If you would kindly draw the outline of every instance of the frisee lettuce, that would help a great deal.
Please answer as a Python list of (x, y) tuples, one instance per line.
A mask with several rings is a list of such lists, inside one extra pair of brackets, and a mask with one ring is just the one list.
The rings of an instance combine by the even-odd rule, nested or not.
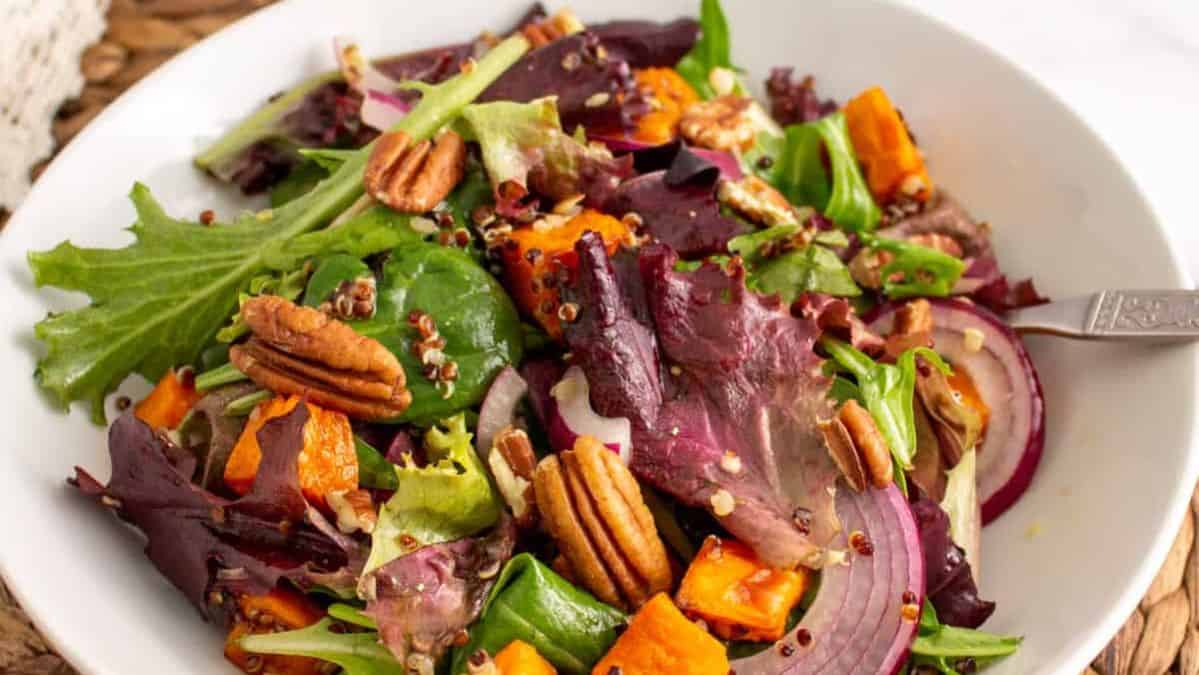
[(496, 523), (501, 513), (500, 503), (481, 460), (475, 451), (462, 413), (427, 430), (424, 440), (427, 464), (421, 467), (409, 453), (395, 469), (397, 479), (396, 492), (380, 511), (377, 525), (372, 535), (372, 548), (364, 570), (365, 574), (422, 546), (457, 540), (474, 534)]
[[(139, 218), (130, 229), (138, 241), (122, 249), (84, 249), (65, 242), (51, 250), (27, 255), (36, 284), (84, 292), (90, 296), (92, 305), (44, 319), (35, 326), (35, 335), (47, 345), (47, 355), (38, 362), (37, 381), (66, 409), (72, 401), (88, 401), (97, 424), (105, 421), (103, 398), (134, 371), (155, 382), (171, 366), (194, 362), (237, 305), (238, 296), (252, 279), (267, 272), (293, 270), (306, 256), (324, 252), (327, 245), (358, 235), (358, 241), (374, 241), (370, 232), (357, 231), (342, 233), (340, 228), (301, 237), (326, 224), (363, 194), (362, 174), (371, 150), (369, 145), (349, 156), (337, 171), (307, 193), (272, 211), (243, 215), (233, 223), (210, 226), (169, 218), (144, 185), (135, 186), (131, 196)], [(476, 68), (434, 87), (424, 87), (421, 103), (395, 127), (417, 140), (428, 138), (448, 123), (529, 48), (527, 40), (517, 35), (502, 42), (480, 59)]]

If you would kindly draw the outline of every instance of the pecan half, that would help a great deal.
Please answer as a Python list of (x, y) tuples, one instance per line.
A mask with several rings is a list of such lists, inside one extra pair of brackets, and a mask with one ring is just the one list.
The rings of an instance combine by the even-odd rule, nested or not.
[(411, 139), (403, 130), (385, 133), (376, 141), (364, 173), (364, 182), (367, 194), (397, 211), (408, 213), (426, 213), (446, 198), (464, 176), (466, 159), (466, 147), (462, 137), (452, 131), (446, 131), (438, 136), (435, 141), (426, 140), (413, 144)]
[(753, 101), (747, 97), (730, 94), (692, 104), (684, 111), (679, 123), (680, 133), (693, 144), (710, 149), (736, 152), (749, 148), (755, 141), (756, 127), (749, 112)]
[(893, 465), (889, 448), (869, 412), (855, 400), (849, 399), (839, 410), (836, 418), (818, 423), (829, 450), (835, 462), (842, 471), (850, 487), (858, 491), (864, 489), (867, 481), (876, 488), (886, 487), (893, 481)]
[(533, 481), (537, 466), (537, 460), (528, 436), (525, 431), (508, 425), (495, 436), (488, 458), (488, 463), (500, 493), (512, 512), (517, 526), (523, 528), (531, 527), (537, 521), (537, 507)]
[(529, 23), (521, 27), (519, 32), (530, 42), (533, 49), (543, 46), (558, 39), (583, 31), (584, 25), (573, 12), (568, 9), (562, 9), (552, 16), (538, 22)]
[(584, 436), (577, 440), (573, 450), (545, 458), (538, 466), (534, 482), (537, 503), (543, 522), (579, 582), (604, 602), (626, 609), (635, 609), (655, 594), (669, 589), (674, 579), (670, 563), (650, 512), (643, 499), (636, 481), (617, 456), (593, 438)]
[(771, 185), (757, 176), (748, 175), (736, 181), (722, 180), (718, 188), (717, 197), (720, 202), (728, 206), (755, 223), (769, 227), (782, 224), (799, 223), (801, 220), (799, 210), (791, 204), (789, 200)]
[(347, 325), (311, 308), (298, 306), (284, 298), (276, 296), (260, 296), (248, 300), (241, 308), (243, 318), (252, 332), (251, 340), (230, 349), (230, 362), (260, 386), (280, 394), (305, 396), (316, 404), (339, 410), (353, 417), (368, 420), (379, 420), (393, 418), (403, 413), (411, 402), (404, 371), (396, 357), (379, 342), (359, 334)]
[(344, 533), (349, 534), (360, 530), (367, 534), (372, 533), (377, 523), (377, 513), (370, 492), (362, 489), (332, 491), (326, 494), (326, 500), (336, 516), (336, 523), (339, 530)]

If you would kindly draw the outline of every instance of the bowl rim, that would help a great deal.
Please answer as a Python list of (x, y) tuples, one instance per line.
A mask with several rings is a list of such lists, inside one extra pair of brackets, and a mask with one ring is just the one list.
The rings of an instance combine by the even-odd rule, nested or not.
[[(1162, 526), (1152, 547), (1146, 551), (1136, 572), (1106, 614), (1087, 629), (1088, 636), (1065, 656), (1065, 662), (1060, 672), (1072, 674), (1083, 670), (1117, 632), (1137, 606), (1165, 561), (1190, 506), (1199, 476), (1199, 414), (1193, 412), (1190, 418), (1190, 437), (1185, 470), (1176, 484), (1161, 522)], [(954, 36), (971, 47), (984, 53), (1041, 96), (1048, 100), (1094, 144), (1119, 172), (1119, 176), (1130, 186), (1138, 207), (1145, 212), (1162, 237), (1179, 285), (1188, 289), (1196, 288), (1179, 243), (1165, 226), (1157, 209), (1127, 165), (1092, 125), (1044, 81), (999, 50), (963, 29), (906, 0), (859, 0), (908, 16)], [(107, 120), (121, 115), (141, 97), (139, 92), (157, 87), (159, 81), (172, 77), (174, 71), (212, 51), (219, 50), (245, 33), (255, 33), (275, 22), (276, 15), (281, 15), (306, 0), (280, 0), (205, 37), (171, 58), (120, 95), (79, 133), (77, 141), (99, 133)], [(81, 653), (60, 634), (54, 622), (34, 608), (30, 601), (35, 594), (31, 587), (8, 585), (10, 592), (42, 635), (46, 644), (84, 675), (98, 675), (103, 672), (101, 666), (86, 663)], [(30, 210), (23, 205), (32, 203), (49, 181), (44, 179), (73, 161), (74, 156), (85, 143), (76, 142), (67, 145), (48, 165), (43, 180), (36, 181), (20, 206), (14, 210), (6, 229), (13, 229), (21, 226)], [(0, 577), (10, 579), (5, 555), (0, 547)], [(1195, 350), (1195, 389), (1199, 393), (1199, 350)]]

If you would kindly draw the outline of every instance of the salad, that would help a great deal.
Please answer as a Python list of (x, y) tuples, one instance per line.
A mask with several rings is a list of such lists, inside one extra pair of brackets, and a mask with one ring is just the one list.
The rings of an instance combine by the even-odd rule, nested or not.
[(116, 387), (135, 373), (157, 384), (142, 401), (118, 398), (107, 441), (113, 473), (106, 483), (79, 467), (69, 483), (142, 533), (150, 561), (208, 621), (226, 630), (225, 657), (245, 673), (710, 675), (972, 673), (1018, 650), (1021, 638), (982, 631), (996, 604), (979, 596), (981, 530), (1017, 500), (1034, 475), (1044, 440), (1044, 408), (1036, 370), (1002, 312), (1043, 301), (1029, 281), (1011, 281), (1000, 272), (989, 230), (937, 183), (896, 105), (881, 86), (832, 102), (790, 67), (774, 69), (759, 100), (732, 59), (730, 33), (718, 0), (703, 0), (698, 21), (582, 23), (573, 13), (533, 7), (518, 23), (458, 44), (369, 61), (349, 40), (334, 43), (339, 67), (281, 93), (195, 158), (196, 167), (248, 194), (266, 193), (270, 206), (225, 220), (206, 210), (195, 221), (171, 216), (144, 185), (133, 186), (135, 242), (122, 249), (83, 249), (68, 242), (28, 257), (37, 284), (85, 292), (92, 303), (36, 324), (44, 349), (36, 381), (64, 406), (84, 400), (100, 425)]

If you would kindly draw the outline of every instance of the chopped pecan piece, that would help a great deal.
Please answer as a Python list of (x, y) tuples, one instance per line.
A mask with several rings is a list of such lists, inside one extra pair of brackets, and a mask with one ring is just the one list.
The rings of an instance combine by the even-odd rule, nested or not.
[(537, 463), (536, 457), (527, 434), (522, 430), (508, 425), (495, 436), (488, 458), (488, 462), (500, 493), (512, 512), (518, 527), (524, 528), (531, 527), (537, 521), (537, 507), (533, 484)]
[(336, 516), (336, 523), (339, 530), (344, 533), (349, 534), (360, 530), (367, 534), (372, 533), (377, 522), (377, 513), (370, 492), (362, 489), (332, 491), (326, 494), (326, 500)]
[(778, 190), (757, 176), (748, 175), (736, 181), (727, 180), (721, 181), (717, 195), (720, 202), (728, 206), (755, 223), (769, 227), (782, 224), (799, 223), (801, 220), (799, 211)]
[(390, 419), (402, 414), (411, 402), (404, 371), (396, 357), (380, 343), (357, 333), (347, 325), (311, 308), (298, 306), (284, 298), (276, 296), (260, 296), (247, 301), (242, 307), (242, 316), (252, 332), (251, 340), (230, 349), (230, 362), (260, 386), (281, 394), (305, 396), (318, 405), (339, 410), (353, 417), (368, 420)]
[(376, 141), (364, 173), (364, 181), (367, 194), (397, 211), (408, 213), (426, 213), (446, 198), (465, 175), (466, 147), (462, 137), (452, 131), (446, 131), (438, 136), (435, 141), (426, 140), (413, 144), (411, 139), (403, 130), (385, 133)]
[(543, 46), (558, 39), (583, 31), (584, 25), (573, 12), (568, 9), (562, 9), (552, 16), (541, 21), (530, 23), (520, 28), (520, 32), (530, 43), (533, 49)]
[(915, 347), (931, 347), (933, 343), (932, 333), (933, 321), (930, 303), (926, 299), (920, 298), (906, 303), (895, 311), (894, 321), (890, 335), (886, 339), (886, 354), (893, 358), (898, 358), (903, 352)]
[(593, 438), (584, 436), (577, 440), (573, 450), (545, 458), (538, 466), (534, 482), (538, 508), (546, 528), (580, 583), (605, 602), (628, 610), (638, 607), (655, 594), (670, 589), (673, 573), (664, 547), (636, 481), (617, 456)]
[(756, 127), (750, 113), (752, 100), (747, 97), (729, 94), (706, 101), (694, 103), (684, 111), (679, 124), (680, 133), (693, 144), (710, 149), (736, 152), (749, 148), (754, 142), (756, 134)]
[(864, 489), (867, 481), (876, 488), (884, 488), (893, 481), (893, 465), (889, 448), (869, 412), (855, 400), (849, 399), (839, 410), (836, 418), (818, 423), (829, 450), (835, 462), (842, 471), (850, 487), (858, 491)]

